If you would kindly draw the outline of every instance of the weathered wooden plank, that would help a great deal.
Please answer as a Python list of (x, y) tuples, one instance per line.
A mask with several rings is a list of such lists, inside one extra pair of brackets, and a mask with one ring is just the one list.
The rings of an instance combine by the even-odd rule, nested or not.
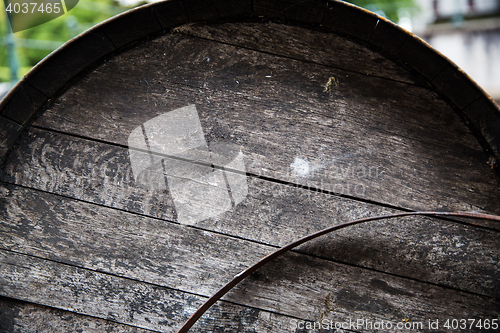
[[(447, 209), (467, 210), (472, 209), (489, 209), (494, 212), (498, 197), (493, 175), (481, 182), (482, 175), (492, 171), (488, 169), (486, 156), (483, 161), (464, 161), (458, 152), (449, 152), (448, 156), (431, 144), (422, 145), (417, 143), (412, 144), (403, 138), (386, 137), (382, 138), (375, 134), (359, 138), (354, 147), (349, 144), (349, 140), (355, 141), (358, 133), (354, 128), (347, 138), (347, 133), (329, 133), (328, 127), (324, 129), (325, 138), (320, 138), (310, 146), (301, 144), (300, 139), (291, 140), (287, 131), (292, 125), (297, 133), (311, 133), (316, 122), (321, 122), (322, 118), (310, 119), (309, 124), (295, 122), (293, 118), (284, 119), (278, 108), (259, 115), (252, 114), (253, 123), (244, 127), (245, 122), (237, 118), (248, 117), (241, 113), (225, 115), (232, 121), (228, 124), (222, 124), (224, 113), (218, 112), (211, 115), (208, 137), (211, 142), (226, 140), (242, 144), (247, 161), (247, 171), (315, 187), (332, 190), (344, 194), (367, 198), (376, 201), (418, 209), (447, 207)], [(294, 172), (293, 165), (297, 158), (311, 168), (312, 172), (301, 177)], [(385, 147), (394, 154), (380, 154), (375, 148)], [(443, 201), (436, 207), (435, 198), (438, 194)], [(415, 157), (413, 151), (421, 151), (421, 157)], [(290, 147), (286, 152), (282, 145)], [(248, 130), (249, 125), (253, 127), (252, 131)], [(470, 170), (466, 174), (462, 170)]]
[[(190, 35), (223, 43), (303, 61), (311, 62), (352, 72), (409, 83), (415, 83), (415, 79), (407, 71), (378, 53), (371, 50), (364, 46), (334, 34), (309, 30), (302, 28), (269, 22), (264, 24), (260, 23), (233, 23), (198, 25), (185, 25), (176, 29)], [(308, 16), (311, 11), (305, 11)]]
[[(36, 166), (29, 162), (24, 166), (32, 169), (22, 176), (9, 171), (3, 175), (7, 181), (18, 178), (18, 183), (45, 191), (56, 193), (78, 199), (92, 202), (98, 204), (139, 213), (168, 220), (174, 218), (174, 205), (168, 191), (152, 191), (136, 183), (131, 167), (128, 149), (110, 145), (101, 145), (91, 141), (57, 135), (52, 135), (39, 130), (25, 134), (31, 139), (37, 148), (33, 147), (39, 152), (38, 158), (42, 159), (41, 163)], [(22, 165), (14, 162), (12, 171), (24, 169)], [(85, 156), (89, 157), (93, 162), (89, 163)], [(20, 145), (26, 148), (25, 141)], [(20, 157), (16, 152), (15, 156)], [(9, 177), (9, 173), (13, 178)]]
[[(363, 76), (345, 73), (334, 70), (326, 74), (316, 66), (309, 66), (283, 60), (282, 69), (273, 69), (263, 63), (263, 68), (249, 69), (245, 61), (237, 61), (227, 69), (209, 76), (204, 72), (173, 64), (167, 78), (175, 83), (163, 82), (165, 76), (154, 73), (162, 68), (153, 68), (151, 73), (144, 75), (156, 61), (148, 58), (148, 63), (141, 61), (128, 71), (122, 71), (124, 64), (116, 63), (106, 64), (103, 73), (97, 72), (95, 76), (74, 88), (57, 101), (36, 124), (82, 135), (86, 133), (93, 137), (126, 145), (129, 132), (149, 117), (162, 114), (166, 109), (184, 106), (188, 103), (203, 101), (213, 103), (211, 110), (221, 112), (228, 103), (241, 103), (239, 112), (245, 111), (248, 103), (252, 103), (257, 113), (280, 107), (280, 114), (293, 116), (297, 119), (321, 115), (324, 125), (340, 122), (354, 122), (361, 130), (370, 131), (377, 129), (401, 136), (417, 139), (421, 138), (434, 144), (442, 144), (442, 140), (437, 140), (427, 136), (439, 130), (457, 136), (458, 144), (472, 146), (465, 127), (460, 128), (459, 119), (452, 114), (448, 114), (451, 110), (433, 94), (427, 90), (403, 85), (392, 85), (382, 80), (369, 81)], [(322, 92), (329, 75), (336, 75), (342, 81), (334, 95)], [(87, 94), (94, 94), (95, 100), (101, 101), (100, 117), (92, 117), (96, 107), (89, 104)], [(431, 104), (433, 108), (443, 108), (443, 114), (432, 115), (430, 110), (418, 104), (408, 101), (420, 100)], [(214, 89), (199, 89), (179, 86), (175, 80), (201, 88), (210, 86)], [(110, 78), (110, 83), (95, 90), (104, 76)], [(194, 66), (213, 66), (200, 63), (201, 59), (193, 59)], [(293, 71), (309, 72), (309, 78), (301, 73), (289, 74)], [(76, 120), (84, 120), (80, 127), (75, 126)], [(394, 89), (400, 94), (398, 98), (392, 97)], [(67, 110), (68, 114), (57, 111), (63, 108)], [(364, 107), (367, 112), (355, 112)], [(215, 59), (221, 58), (221, 54), (214, 54)], [(285, 105), (282, 99), (291, 98)], [(290, 81), (300, 85), (294, 88)], [(205, 63), (213, 58), (206, 56)], [(358, 87), (364, 82), (364, 90)], [(395, 126), (398, 121), (404, 123)]]
[[(196, 222), (196, 227), (213, 232), (205, 233), (174, 225), (163, 220), (153, 220), (84, 203), (10, 186), (4, 188), (5, 198), (2, 202), (1, 228), (3, 248), (96, 269), (104, 269), (109, 272), (155, 283), (161, 283), (195, 293), (214, 293), (219, 286), (219, 278), (227, 272), (234, 275), (253, 262), (237, 251), (220, 254), (216, 249), (254, 248), (252, 245), (224, 243), (216, 233), (228, 235), (274, 246), (282, 246), (308, 234), (338, 223), (365, 216), (389, 214), (395, 211), (346, 199), (253, 178), (248, 178), (248, 196), (233, 209), (216, 217)], [(319, 257), (490, 296), (500, 297), (498, 264), (500, 253), (495, 232), (433, 219), (409, 218), (383, 221), (349, 229), (302, 247), (299, 251)], [(59, 178), (71, 190), (67, 191), (57, 187), (50, 190), (63, 195), (98, 203), (111, 184), (99, 180), (96, 173), (94, 180), (104, 184), (100, 191), (80, 197), (81, 189), (70, 180), (75, 179), (80, 183), (81, 176), (66, 170), (66, 179)], [(212, 261), (218, 262), (210, 278), (203, 278), (203, 287), (191, 284), (193, 280), (200, 279), (199, 272), (210, 266)], [(124, 200), (122, 209), (142, 214), (140, 203), (135, 203), (137, 196), (132, 195)], [(166, 244), (183, 255), (167, 255), (161, 248)], [(101, 172), (110, 176), (113, 170), (99, 167), (88, 172)], [(163, 276), (164, 272), (180, 272), (181, 276)], [(134, 193), (125, 186), (115, 192)], [(258, 251), (262, 257), (272, 250)], [(158, 217), (174, 220), (166, 214)], [(198, 263), (193, 257), (205, 259)], [(109, 201), (119, 201), (110, 196)], [(216, 258), (226, 258), (225, 263)]]
[(4, 296), (23, 300), (38, 304), (59, 308), (64, 310), (129, 324), (134, 323), (149, 329), (171, 331), (181, 321), (188, 316), (189, 312), (200, 303), (200, 297), (180, 293), (160, 287), (81, 269), (32, 257), (1, 251), (0, 268), (2, 272), (0, 292)]
[[(281, 183), (288, 181), (371, 201), (411, 208), (474, 209), (498, 213), (499, 189), (485, 155), (465, 125), (437, 95), (425, 88), (324, 66), (327, 53), (314, 60), (294, 59), (248, 50), (249, 44), (236, 46), (176, 33), (142, 45), (110, 60), (57, 99), (36, 125), (69, 133), (65, 135), (31, 127), (7, 162), (3, 180), (100, 205), (94, 205), (14, 187), (6, 187), (0, 237), (6, 250), (2, 287), (8, 297), (22, 295), (27, 300), (106, 318), (111, 308), (116, 310), (122, 323), (157, 329), (160, 315), (156, 312), (154, 325), (143, 318), (167, 291), (174, 293), (172, 306), (185, 310), (186, 292), (208, 296), (241, 269), (283, 243), (341, 220), (391, 210)], [(273, 331), (289, 331), (290, 318), (339, 320), (369, 318), (399, 321), (410, 316), (420, 320), (435, 319), (435, 312), (447, 311), (438, 318), (498, 314), (499, 304), (490, 297), (498, 297), (498, 247), (495, 243), (496, 232), (427, 219), (404, 219), (351, 230), (309, 245), (258, 273), (227, 298), (243, 306), (219, 313), (230, 313), (227, 325), (235, 327), (247, 321), (261, 323), (259, 316), (270, 318), (270, 312), (286, 314)], [(170, 183), (149, 191), (135, 180), (127, 146), (129, 135), (146, 122), (169, 111), (195, 103), (203, 130), (202, 137), (213, 151), (219, 143), (240, 145), (249, 173), (264, 174), (278, 181), (248, 178), (248, 195), (235, 208), (217, 217), (191, 223), (205, 232), (166, 221), (178, 221)], [(483, 297), (372, 271), (377, 270), (489, 296)], [(30, 291), (45, 281), (47, 286), (39, 298)], [(137, 308), (122, 303), (139, 298), (147, 305)], [(338, 79), (338, 85), (323, 91), (331, 76)], [(68, 294), (81, 286), (90, 296)], [(155, 217), (159, 220), (117, 211), (109, 207)], [(158, 175), (172, 176), (161, 163)], [(86, 298), (97, 304), (97, 310), (90, 305), (81, 305)], [(112, 287), (102, 289), (98, 281), (104, 281)], [(366, 56), (358, 62), (377, 62)], [(248, 316), (239, 317), (241, 311), (250, 311)], [(126, 317), (138, 313), (138, 321)], [(269, 31), (282, 29), (270, 24)], [(10, 251), (41, 257), (37, 259)], [(215, 25), (210, 34), (218, 34)]]
[[(0, 250), (0, 294), (7, 297), (19, 299), (63, 310), (160, 332), (175, 332), (188, 317), (206, 298), (177, 291), (171, 289), (70, 266), (32, 257), (12, 253)], [(224, 328), (224, 332), (260, 332), (265, 331), (288, 332), (291, 318), (253, 308), (246, 308), (225, 302), (219, 302), (193, 327), (193, 332), (219, 331)]]
[[(0, 332), (5, 333), (27, 333), (44, 332), (61, 333), (74, 332), (97, 333), (105, 332), (114, 333), (136, 333), (159, 332), (154, 330), (144, 329), (98, 318), (81, 315), (76, 313), (6, 298), (0, 296)], [(191, 329), (191, 332), (204, 332), (208, 330), (215, 332), (289, 332), (290, 323), (291, 319), (274, 314), (254, 309), (240, 309), (236, 318), (229, 317), (227, 313), (221, 313), (218, 318), (202, 318), (197, 325)], [(295, 332), (304, 332), (302, 329)]]
[(0, 160), (2, 160), (5, 155), (18, 136), (19, 132), (22, 126), (6, 118), (0, 116)]
[[(196, 103), (207, 140), (211, 142), (231, 142), (242, 146), (244, 153), (251, 161), (247, 167), (248, 171), (286, 181), (347, 193), (348, 186), (367, 189), (356, 197), (412, 209), (473, 210), (499, 212), (499, 188), (494, 173), (487, 164), (489, 158), (459, 118), (437, 95), (426, 89), (350, 73), (332, 94), (323, 92), (323, 86), (330, 75), (342, 78), (345, 72), (332, 69), (325, 73), (323, 67), (290, 60), (183, 36), (165, 36), (106, 64), (62, 97), (37, 123), (41, 126), (126, 145), (129, 133), (142, 123), (171, 110)], [(378, 168), (380, 177), (359, 178), (351, 172), (357, 167), (361, 169)], [(314, 173), (300, 176), (292, 171), (295, 159), (304, 161)], [(185, 83), (198, 88), (180, 86), (175, 83)], [(350, 171), (340, 176), (340, 169)], [(183, 57), (173, 56), (182, 50)], [(165, 83), (166, 78), (174, 83)]]
[(80, 332), (93, 333), (105, 332), (114, 333), (145, 333), (154, 331), (137, 328), (117, 323), (110, 321), (97, 318), (80, 315), (75, 313), (24, 302), (8, 298), (0, 297), (0, 331), (4, 333), (52, 332), (55, 333)]
[[(461, 137), (468, 131), (465, 127), (460, 128), (460, 121), (448, 106), (429, 90), (332, 69), (325, 73), (324, 67), (260, 53), (190, 37), (173, 35), (159, 39), (121, 56), (115, 61), (110, 61), (86, 80), (76, 87), (59, 102), (68, 100), (73, 101), (60, 106), (74, 111), (66, 119), (58, 117), (57, 122), (70, 125), (76, 117), (80, 120), (87, 116), (89, 124), (81, 134), (88, 132), (106, 132), (108, 125), (100, 125), (89, 116), (96, 110), (86, 103), (90, 93), (103, 104), (102, 113), (115, 116), (114, 112), (125, 112), (127, 117), (108, 118), (120, 126), (128, 120), (119, 118), (131, 118), (130, 122), (141, 120), (134, 113), (145, 113), (144, 118), (155, 112), (151, 109), (165, 103), (166, 93), (175, 93), (175, 83), (184, 83), (203, 90), (186, 90), (185, 94), (195, 95), (205, 93), (204, 99), (210, 98), (210, 93), (223, 92), (228, 95), (236, 95), (256, 103), (273, 105), (280, 102), (283, 113), (293, 112), (294, 107), (299, 110), (305, 109), (314, 114), (318, 113), (336, 119), (354, 118), (368, 125), (384, 126), (387, 131), (414, 138), (430, 136), (428, 132), (414, 133), (417, 128), (404, 128), (405, 122), (423, 129), (452, 133)], [(332, 74), (340, 80), (333, 94), (325, 93), (323, 88)], [(113, 136), (118, 143), (125, 144), (127, 134), (116, 130)], [(105, 77), (110, 82), (95, 89)], [(91, 84), (94, 91), (81, 91)], [(442, 110), (439, 115), (433, 114), (432, 109)], [(341, 108), (342, 118), (335, 112)], [(128, 124), (126, 130), (138, 124)], [(72, 100), (77, 95), (79, 99), (78, 103)], [(185, 56), (178, 58), (177, 51)], [(105, 139), (105, 134), (101, 133), (100, 139)], [(56, 118), (50, 124), (56, 126)], [(50, 108), (47, 113), (53, 116)], [(279, 61), (279, 66), (272, 63)], [(285, 105), (282, 100), (289, 100)]]
[[(292, 253), (263, 269), (246, 280), (226, 297), (231, 303), (221, 303), (207, 315), (206, 323), (214, 325), (221, 316), (229, 317), (228, 324), (234, 329), (235, 324), (250, 321), (257, 322), (262, 316), (262, 308), (272, 302), (272, 313), (292, 312), (298, 314), (295, 318), (321, 321), (325, 319), (336, 321), (367, 319), (374, 321), (400, 321), (410, 317), (416, 321), (425, 322), (429, 319), (443, 321), (447, 318), (497, 318), (500, 305), (495, 300), (397, 278), (378, 273), (368, 272)], [(7, 297), (13, 297), (32, 302), (140, 327), (168, 332), (174, 331), (204, 298), (171, 289), (57, 263), (37, 258), (0, 250), (1, 294)], [(236, 303), (248, 302), (258, 307), (246, 312)], [(290, 319), (277, 314), (282, 323), (290, 327)], [(362, 328), (358, 331), (375, 331)], [(202, 322), (199, 326), (208, 326)]]

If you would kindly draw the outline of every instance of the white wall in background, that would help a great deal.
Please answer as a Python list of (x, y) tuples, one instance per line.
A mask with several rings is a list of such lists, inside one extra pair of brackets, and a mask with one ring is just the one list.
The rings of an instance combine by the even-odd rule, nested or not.
[[(471, 21), (465, 21), (460, 24), (448, 23), (444, 25), (429, 25), (436, 19), (433, 7), (433, 0), (416, 0), (421, 9), (421, 13), (412, 19), (413, 32), (418, 35), (460, 67), (492, 97), (500, 101), (500, 17)], [(468, 0), (440, 0), (438, 4), (438, 11), (441, 16), (450, 17), (459, 11), (466, 16), (469, 12)], [(476, 13), (488, 13), (496, 10), (500, 4), (500, 0), (475, 0), (474, 6)]]
[(425, 40), (431, 45), (442, 53), (454, 62), (470, 76), (491, 96), (496, 99), (500, 99), (500, 29), (497, 30), (469, 32), (459, 32), (461, 31), (433, 35)]

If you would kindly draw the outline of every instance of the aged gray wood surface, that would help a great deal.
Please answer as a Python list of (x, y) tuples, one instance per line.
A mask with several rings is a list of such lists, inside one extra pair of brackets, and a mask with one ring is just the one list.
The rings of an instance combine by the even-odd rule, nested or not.
[[(404, 209), (474, 210), (499, 214), (499, 183), (477, 141), (451, 107), (419, 79), (381, 55), (345, 38), (277, 24), (232, 24), (181, 27), (164, 36), (136, 46), (109, 60), (70, 86), (24, 134), (2, 168), (0, 192), (0, 295), (33, 303), (29, 305), (3, 299), (1, 308), (11, 306), (12, 330), (40, 317), (41, 323), (57, 322), (69, 312), (76, 319), (59, 327), (85, 327), (95, 316), (95, 331), (104, 326), (119, 333), (141, 329), (174, 332), (200, 303), (243, 269), (284, 244), (325, 227), (359, 217), (391, 213)], [(204, 317), (194, 331), (289, 332), (291, 320), (347, 320), (366, 319), (391, 321), (460, 318), (498, 318), (500, 304), (498, 226), (492, 223), (458, 222), (428, 218), (405, 218), (355, 227), (307, 244), (249, 278)], [(240, 147), (246, 164), (248, 194), (236, 207), (216, 217), (185, 225), (179, 222), (171, 189), (147, 189), (134, 179), (127, 139), (133, 130), (159, 115), (192, 104), (196, 105), (206, 141), (211, 148), (222, 142)], [(333, 76), (339, 85), (324, 88)]]
[[(243, 26), (237, 23), (227, 23), (219, 25), (202, 25), (198, 24), (186, 25), (176, 28), (175, 31), (202, 38), (240, 47), (251, 50), (255, 50), (285, 57), (323, 65), (357, 73), (380, 77), (401, 82), (414, 83), (415, 79), (408, 72), (379, 54), (357, 43), (335, 35), (316, 31), (309, 31), (302, 28), (267, 22), (262, 30), (262, 24), (250, 23)], [(369, 59), (369, 61), (359, 61), (362, 59)]]
[[(488, 157), (453, 110), (429, 89), (258, 52), (187, 36), (174, 34), (163, 37), (111, 60), (62, 96), (36, 124), (42, 127), (126, 145), (127, 136), (137, 125), (166, 112), (191, 104), (196, 103), (208, 143), (227, 142), (241, 145), (247, 160), (247, 171), (277, 179), (330, 190), (368, 200), (416, 210), (427, 209), (467, 210), (499, 212), (500, 191), (497, 179), (487, 163)], [(297, 157), (308, 162), (313, 172), (303, 177), (295, 175), (290, 166)], [(340, 83), (333, 93), (322, 92), (330, 76), (337, 77)], [(185, 56), (177, 58), (170, 50), (174, 48)], [(377, 176), (369, 175), (368, 170), (378, 170)], [(100, 101), (98, 115), (95, 103), (96, 99)]]
[[(2, 294), (20, 299), (29, 298), (31, 302), (82, 314), (87, 314), (95, 317), (123, 323), (162, 332), (174, 332), (203, 301), (202, 297), (150, 284), (62, 264), (33, 257), (9, 253), (0, 250)], [(224, 303), (213, 309), (206, 320), (199, 323), (197, 331), (210, 331), (220, 325), (229, 327), (231, 332), (238, 332), (241, 326), (250, 331), (272, 330), (283, 331), (285, 327), (289, 327), (290, 318), (275, 315), (271, 320), (271, 314), (260, 310), (233, 305), (229, 303)]]
[[(148, 277), (153, 284), (162, 281), (170, 286), (197, 293), (211, 293), (221, 286), (219, 276), (235, 274), (254, 262), (256, 258), (271, 252), (272, 248), (259, 251), (255, 250), (255, 245), (240, 243), (231, 238), (212, 232), (200, 232), (168, 222), (110, 210), (100, 206), (88, 204), (41, 193), (33, 194), (23, 189), (8, 187), (3, 190), (10, 193), (4, 208), (6, 212), (4, 219), (12, 222), (2, 224), (2, 233), (11, 236), (3, 239), (5, 246), (10, 250), (39, 256), (91, 268), (102, 269), (114, 274), (127, 275), (134, 267), (136, 272), (130, 277), (137, 279)], [(498, 292), (496, 272), (492, 276), (481, 271), (495, 271), (497, 261), (495, 248), (496, 240), (491, 232), (442, 222), (406, 220), (380, 223), (344, 232), (327, 240), (322, 240), (302, 248), (301, 252), (402, 275), (435, 283), (448, 284), (452, 287), (496, 297)], [(317, 222), (308, 226), (306, 231), (291, 215), (287, 224), (287, 218), (278, 221), (280, 233), (254, 223), (230, 232), (239, 237), (277, 245), (281, 242), (289, 241), (320, 228)], [(238, 216), (249, 210), (243, 208), (240, 212), (214, 222), (212, 228), (226, 234), (229, 224), (245, 224)], [(191, 279), (200, 279), (199, 275), (221, 257), (226, 258), (225, 263), (219, 262), (218, 273), (214, 271), (210, 278), (204, 277), (204, 285), (191, 285)], [(246, 258), (244, 253), (219, 253), (222, 242), (230, 251), (251, 246), (257, 254), (255, 258)], [(316, 198), (324, 209), (333, 208), (327, 201)], [(312, 205), (306, 196), (296, 195), (296, 200)], [(248, 214), (248, 222), (265, 213), (261, 210), (255, 215)], [(342, 206), (355, 210), (346, 200), (341, 200)], [(464, 258), (460, 252), (466, 246), (469, 257)], [(260, 206), (268, 209), (261, 201), (253, 204), (249, 208)], [(274, 238), (262, 239), (257, 236), (268, 233)], [(183, 238), (196, 240), (203, 239), (193, 243), (182, 242)], [(286, 202), (278, 197), (276, 201), (285, 206)], [(390, 257), (397, 249), (399, 253), (397, 258)], [(271, 219), (276, 216), (273, 212), (267, 214)], [(100, 239), (97, 244), (91, 243), (94, 238)], [(48, 219), (46, 227), (41, 223), (44, 219)], [(348, 218), (339, 214), (339, 221)], [(297, 226), (296, 235), (291, 235), (294, 231), (293, 226)], [(107, 232), (106, 225), (113, 225)], [(185, 276), (192, 277), (186, 282)], [(373, 254), (367, 258), (366, 252)], [(162, 276), (166, 273), (175, 275)]]
[[(468, 294), (373, 272), (369, 272), (295, 254), (291, 254), (262, 270), (233, 291), (226, 298), (232, 302), (248, 305), (265, 310), (271, 305), (270, 311), (290, 316), (279, 320), (289, 329), (290, 318), (320, 320), (327, 318), (337, 321), (364, 319), (391, 321), (395, 322), (410, 317), (414, 320), (422, 321), (438, 319), (443, 321), (447, 318), (495, 318), (498, 314), (498, 300)], [(199, 296), (145, 282), (109, 275), (91, 270), (0, 250), (2, 295), (28, 300), (32, 302), (146, 328), (170, 332), (175, 330), (204, 299)], [(228, 304), (228, 308), (214, 310), (214, 314), (208, 314), (209, 321), (216, 322), (220, 312), (236, 317), (230, 321), (230, 327), (237, 321), (241, 307)]]
[[(308, 252), (321, 257), (453, 287), (492, 296), (498, 296), (498, 266), (499, 256), (496, 232), (434, 219), (411, 219), (384, 221), (343, 231), (325, 240), (317, 241), (315, 245), (307, 245)], [(14, 160), (7, 165), (5, 180), (67, 197), (175, 222), (174, 207), (170, 193), (154, 192), (143, 188), (134, 182), (126, 148), (95, 142), (34, 129), (19, 143), (23, 147), (30, 147), (28, 151), (20, 150)], [(372, 214), (381, 215), (393, 213), (397, 211), (374, 205), (254, 178), (248, 178), (249, 191), (247, 199), (231, 211), (216, 218), (197, 222), (197, 227), (223, 234), (235, 236), (274, 246), (282, 246), (298, 238), (331, 225)], [(19, 215), (35, 221), (52, 211), (60, 224), (69, 218), (83, 219), (90, 224), (97, 216), (103, 221), (114, 213), (70, 200), (38, 194), (25, 198), (31, 193), (15, 188), (5, 188), (8, 193), (14, 190), (5, 204), (5, 220), (16, 221), (22, 219)], [(25, 245), (26, 237), (34, 237), (33, 241), (38, 243), (45, 233), (36, 236), (22, 235), (15, 243)], [(138, 244), (137, 252), (144, 254), (142, 249), (150, 243), (157, 243), (145, 238), (145, 243)], [(7, 225), (6, 235), (15, 235), (16, 231)], [(69, 244), (68, 248), (80, 248), (88, 245), (84, 242), (80, 245)], [(113, 230), (123, 222), (117, 215)], [(88, 256), (100, 248), (90, 247)], [(241, 270), (253, 261), (248, 261), (238, 268)], [(481, 275), (482, 270), (490, 271), (494, 274)], [(168, 265), (169, 260), (165, 262), (157, 267)], [(241, 262), (241, 258), (234, 258), (234, 262)], [(187, 266), (196, 264), (186, 261)], [(81, 151), (88, 152), (82, 157)], [(80, 232), (70, 232), (80, 236)], [(186, 248), (187, 253), (194, 251)], [(463, 255), (464, 249), (469, 255)], [(127, 224), (122, 229), (130, 228)], [(103, 225), (97, 229), (107, 228)], [(161, 259), (153, 257), (152, 261)], [(68, 236), (68, 240), (76, 237)]]
[(153, 331), (138, 328), (92, 317), (80, 315), (75, 313), (24, 302), (12, 299), (2, 298), (0, 300), (0, 332), (15, 332), (19, 333), (38, 332), (49, 332), (58, 333), (79, 332), (98, 333), (102, 332), (117, 333), (147, 333)]

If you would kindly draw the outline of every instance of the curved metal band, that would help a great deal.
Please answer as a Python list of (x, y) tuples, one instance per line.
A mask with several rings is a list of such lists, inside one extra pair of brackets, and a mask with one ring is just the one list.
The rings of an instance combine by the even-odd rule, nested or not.
[(420, 212), (407, 212), (381, 216), (370, 217), (354, 220), (327, 228), (306, 236), (285, 246), (274, 252), (268, 255), (258, 262), (238, 274), (215, 294), (211, 297), (199, 308), (193, 314), (178, 331), (178, 333), (186, 333), (209, 308), (226, 294), (239, 283), (258, 269), (267, 263), (279, 257), (294, 248), (302, 244), (326, 234), (351, 226), (368, 222), (385, 219), (409, 216), (432, 216), (437, 217), (441, 216), (464, 217), (479, 219), (490, 220), (500, 222), (500, 216), (476, 213), (462, 212), (442, 212), (422, 211)]

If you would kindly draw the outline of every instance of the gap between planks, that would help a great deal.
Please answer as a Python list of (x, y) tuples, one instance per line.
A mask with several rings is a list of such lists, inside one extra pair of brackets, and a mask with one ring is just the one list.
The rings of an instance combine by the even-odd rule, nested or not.
[[(341, 66), (337, 66), (295, 56), (287, 55), (266, 50), (263, 48), (251, 47), (233, 42), (225, 41), (224, 40), (201, 35), (192, 30), (193, 24), (187, 24), (176, 28), (171, 32), (178, 34), (196, 38), (202, 40), (218, 43), (222, 45), (225, 45), (259, 53), (285, 59), (303, 62), (308, 64), (320, 66), (326, 68), (344, 71), (350, 73), (368, 76), (376, 78), (409, 85), (421, 88), (423, 83), (412, 82), (408, 80), (403, 80), (375, 74), (358, 71)], [(365, 45), (360, 44), (375, 53), (400, 67), (401, 65), (387, 58), (378, 52), (373, 50)]]
[[(273, 244), (234, 234), (226, 233), (217, 230), (205, 228), (193, 225), (185, 225), (175, 221), (166, 219), (108, 206), (64, 195), (12, 183), (5, 182), (0, 180), (0, 184), (7, 184), (12, 186), (46, 194), (52, 196), (66, 199), (70, 201), (75, 201), (98, 207), (117, 211), (146, 218), (169, 223), (191, 229), (218, 235), (232, 239), (269, 247), (269, 253), (271, 253), (273, 248), (278, 249), (281, 247)], [(289, 251), (312, 258), (313, 258), (364, 270), (382, 274), (389, 276), (426, 284), (437, 287), (465, 293), (475, 296), (497, 299), (496, 297), (469, 290), (462, 289), (457, 287), (449, 286), (425, 280), (411, 277), (381, 270), (375, 268), (363, 266), (340, 260), (310, 253), (305, 249), (296, 248)], [(14, 251), (8, 248), (0, 246), (4, 250), (14, 253), (28, 256), (43, 260), (47, 260), (52, 262), (84, 269), (95, 272), (139, 282), (143, 282), (160, 287), (165, 287), (170, 289), (203, 297), (207, 297), (207, 295), (200, 294), (184, 290), (173, 288), (163, 285), (153, 283), (130, 277), (101, 270), (97, 270), (82, 266), (22, 252)], [(441, 217), (433, 217), (430, 219), (440, 220), (488, 230), (488, 228)], [(498, 233), (498, 230), (492, 229), (491, 231)], [(336, 235), (332, 234), (333, 238)]]
[[(268, 177), (264, 175), (260, 175), (246, 171), (245, 176), (260, 179), (273, 183), (302, 189), (315, 193), (319, 193), (352, 200), (360, 203), (374, 205), (384, 208), (406, 212), (413, 212), (416, 210), (407, 208), (373, 200), (335, 192), (327, 190), (311, 185), (304, 185), (302, 184), (280, 179)], [(67, 132), (38, 125), (30, 125), (30, 127), (40, 130), (64, 135), (102, 144), (109, 145), (125, 149), (129, 148), (128, 146), (118, 143)], [(468, 222), (463, 220), (464, 219), (449, 217), (431, 217), (435, 219), (452, 222), (477, 228), (491, 231), (500, 232), (500, 229), (486, 225)], [(80, 199), (62, 195), (60, 196), (72, 199), (78, 200)], [(14, 183), (4, 182), (9, 184), (26, 187), (22, 185)], [(230, 173), (235, 172), (230, 169), (224, 169)], [(152, 217), (149, 215), (137, 213), (139, 215)], [(103, 205), (101, 206), (116, 209), (116, 207), (112, 207)], [(177, 223), (171, 219), (166, 221)], [(25, 187), (35, 190), (40, 190), (35, 188)], [(49, 192), (45, 192), (53, 194), (60, 195), (60, 194)], [(93, 202), (82, 200), (84, 202), (92, 203)], [(8, 160), (8, 155), (5, 159)], [(237, 174), (241, 174), (239, 171)]]

